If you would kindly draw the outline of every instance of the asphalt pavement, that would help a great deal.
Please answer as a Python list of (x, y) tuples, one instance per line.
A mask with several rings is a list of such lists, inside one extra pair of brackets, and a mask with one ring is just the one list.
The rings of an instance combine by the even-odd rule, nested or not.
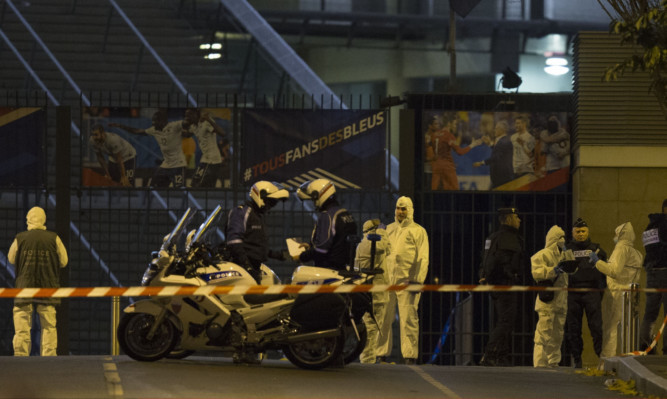
[(628, 398), (626, 394), (610, 389), (608, 381), (635, 379), (641, 397), (667, 398), (667, 359), (663, 356), (625, 357), (610, 358), (605, 361), (607, 371), (615, 370), (615, 374), (589, 375), (568, 367), (553, 368), (457, 366), (374, 364), (353, 363), (341, 368), (332, 368), (316, 371), (299, 369), (286, 360), (267, 359), (260, 365), (236, 365), (229, 358), (194, 356), (179, 360), (166, 359), (154, 362), (138, 362), (126, 356), (99, 356), (22, 357), (0, 356), (0, 398), (23, 399), (62, 399), (198, 398), (250, 398), (259, 399), (292, 398), (296, 399), (385, 398), (391, 399), (496, 398), (554, 399), (559, 398), (595, 399)]

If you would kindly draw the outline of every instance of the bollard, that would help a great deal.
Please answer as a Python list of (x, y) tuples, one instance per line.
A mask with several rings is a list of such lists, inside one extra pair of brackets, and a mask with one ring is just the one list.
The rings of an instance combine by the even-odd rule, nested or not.
[(119, 355), (119, 346), (117, 338), (117, 330), (119, 322), (120, 312), (120, 297), (114, 296), (112, 297), (111, 316), (111, 355), (115, 356)]
[(623, 299), (621, 315), (621, 347), (622, 353), (629, 353), (638, 349), (639, 339), (638, 333), (639, 329), (639, 284), (633, 283), (629, 285), (629, 290), (623, 292)]

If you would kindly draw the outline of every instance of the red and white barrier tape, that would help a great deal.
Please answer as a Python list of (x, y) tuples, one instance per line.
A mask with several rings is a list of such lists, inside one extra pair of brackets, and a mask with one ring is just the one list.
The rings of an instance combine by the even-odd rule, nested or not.
[(667, 316), (666, 316), (657, 334), (651, 344), (650, 344), (648, 348), (643, 351), (634, 351), (627, 353), (626, 353), (621, 356), (642, 356), (646, 355), (654, 349), (663, 333), (665, 326), (667, 323)]
[[(566, 291), (577, 292), (600, 291), (592, 289), (557, 287), (524, 286), (480, 285), (434, 285), (430, 284), (390, 285), (316, 285), (275, 285), (263, 286), (259, 285), (229, 286), (206, 286), (202, 287), (188, 286), (117, 287), (45, 288), (0, 288), (0, 298), (41, 298), (50, 297), (57, 298), (80, 297), (109, 297), (122, 296), (126, 297), (145, 296), (176, 296), (209, 295), (283, 294), (349, 293), (368, 292), (402, 291), (419, 292), (467, 292), (476, 291), (489, 292), (493, 291), (508, 292), (539, 291)], [(636, 291), (651, 292), (667, 292), (667, 288), (641, 288)]]

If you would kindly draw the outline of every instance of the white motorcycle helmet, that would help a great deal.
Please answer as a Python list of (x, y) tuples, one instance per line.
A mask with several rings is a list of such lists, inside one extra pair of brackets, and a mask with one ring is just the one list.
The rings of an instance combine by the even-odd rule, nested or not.
[(314, 204), (318, 209), (330, 198), (335, 194), (335, 186), (329, 179), (318, 179), (304, 182), (297, 190), (297, 195), (300, 200), (312, 200)]
[(281, 184), (273, 182), (263, 181), (258, 181), (250, 188), (249, 195), (250, 199), (257, 205), (260, 210), (267, 210), (276, 205), (279, 200), (285, 201), (289, 197), (289, 193)]

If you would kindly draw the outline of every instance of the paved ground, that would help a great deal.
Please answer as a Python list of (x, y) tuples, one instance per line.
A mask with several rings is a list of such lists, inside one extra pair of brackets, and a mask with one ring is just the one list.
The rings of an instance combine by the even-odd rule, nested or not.
[(473, 366), (411, 366), (384, 364), (370, 365), (354, 363), (343, 368), (314, 371), (302, 370), (283, 360), (266, 360), (259, 366), (234, 365), (229, 358), (193, 357), (181, 360), (163, 360), (156, 362), (137, 362), (125, 356), (65, 356), (52, 358), (31, 357), (27, 358), (0, 357), (0, 398), (65, 398), (69, 399), (128, 398), (323, 398), (390, 398), (545, 398), (628, 398), (617, 392), (609, 390), (605, 383), (611, 376), (586, 376), (570, 368), (536, 369), (529, 367), (494, 368)]

